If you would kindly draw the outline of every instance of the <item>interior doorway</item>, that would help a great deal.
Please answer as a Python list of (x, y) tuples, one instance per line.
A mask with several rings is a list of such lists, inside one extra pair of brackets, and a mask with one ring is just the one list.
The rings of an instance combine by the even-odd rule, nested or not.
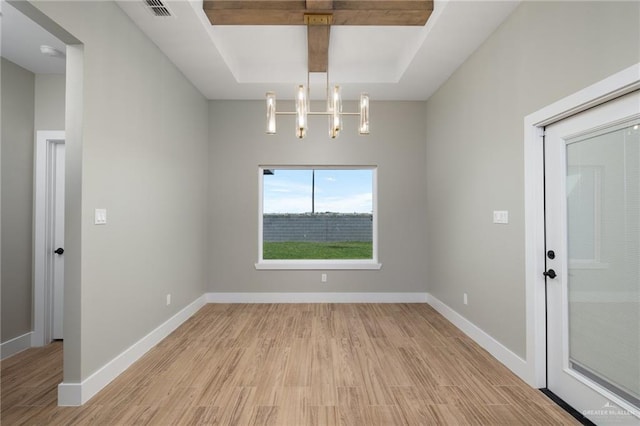
[(44, 346), (53, 340), (63, 340), (64, 284), (64, 245), (65, 169), (65, 133), (60, 131), (37, 131), (35, 157), (34, 212), (34, 330), (32, 346)]

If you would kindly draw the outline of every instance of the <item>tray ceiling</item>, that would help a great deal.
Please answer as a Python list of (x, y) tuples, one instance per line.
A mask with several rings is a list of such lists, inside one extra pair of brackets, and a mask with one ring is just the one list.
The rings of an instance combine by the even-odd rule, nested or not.
[[(517, 1), (436, 1), (426, 24), (422, 26), (374, 25), (332, 25), (328, 55), (329, 77), (332, 83), (342, 84), (344, 99), (356, 99), (363, 90), (369, 92), (372, 100), (423, 100), (428, 98), (451, 74), (497, 27), (518, 5)], [(205, 9), (207, 5), (221, 8), (225, 2), (214, 0), (204, 3), (200, 0), (188, 1), (164, 1), (171, 17), (157, 17), (150, 13), (144, 1), (123, 0), (116, 2), (208, 99), (263, 99), (265, 91), (274, 90), (281, 99), (292, 98), (295, 84), (307, 83), (307, 27), (303, 22), (297, 25), (267, 25), (268, 21), (259, 25), (212, 25)], [(363, 4), (424, 4), (429, 2), (409, 1), (359, 0)], [(306, 2), (291, 0), (259, 0), (266, 3), (306, 6)], [(335, 15), (335, 6), (354, 2), (333, 0), (331, 12)], [(227, 6), (255, 2), (226, 1)], [(312, 81), (323, 81), (326, 77), (312, 76)], [(321, 13), (327, 9), (317, 8)]]

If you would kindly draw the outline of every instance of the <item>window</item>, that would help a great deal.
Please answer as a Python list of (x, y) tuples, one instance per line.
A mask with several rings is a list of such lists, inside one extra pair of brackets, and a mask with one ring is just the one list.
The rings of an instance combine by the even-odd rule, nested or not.
[(376, 168), (371, 166), (347, 167), (307, 166), (303, 167), (264, 166), (259, 168), (259, 255), (256, 269), (379, 269), (377, 257), (376, 177)]

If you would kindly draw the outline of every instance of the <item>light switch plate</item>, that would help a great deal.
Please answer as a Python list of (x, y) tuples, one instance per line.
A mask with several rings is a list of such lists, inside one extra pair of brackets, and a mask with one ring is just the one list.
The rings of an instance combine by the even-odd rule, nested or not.
[(95, 211), (94, 224), (98, 225), (102, 225), (107, 223), (107, 214), (106, 209), (95, 209)]
[(493, 223), (496, 224), (508, 224), (509, 222), (509, 212), (507, 211), (493, 211)]

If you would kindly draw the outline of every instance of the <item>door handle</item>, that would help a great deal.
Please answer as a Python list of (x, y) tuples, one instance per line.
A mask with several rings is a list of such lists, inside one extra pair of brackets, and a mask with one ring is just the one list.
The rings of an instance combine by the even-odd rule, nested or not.
[(544, 276), (552, 279), (556, 278), (557, 274), (556, 273), (553, 269), (549, 269), (548, 271), (543, 272), (543, 274)]
[(58, 248), (53, 252), (59, 255), (62, 255), (64, 253), (64, 249), (60, 247)]

